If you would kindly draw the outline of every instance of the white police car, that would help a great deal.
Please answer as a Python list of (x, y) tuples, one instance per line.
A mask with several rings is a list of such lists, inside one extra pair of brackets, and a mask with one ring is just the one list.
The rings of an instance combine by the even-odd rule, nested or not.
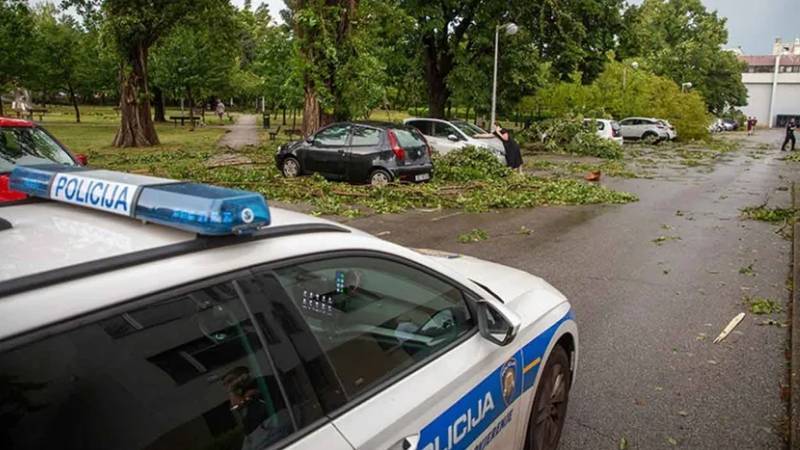
[(577, 362), (578, 333), (569, 302), (545, 281), (521, 271), (463, 256), (407, 249), (330, 222), (266, 206), (260, 194), (84, 168), (44, 165), (16, 167), (11, 176), (11, 188), (56, 201), (36, 200), (0, 207), (0, 384), (3, 418), (0, 435), (4, 450), (57, 448), (80, 449), (418, 449), (422, 450), (549, 449), (557, 447)]

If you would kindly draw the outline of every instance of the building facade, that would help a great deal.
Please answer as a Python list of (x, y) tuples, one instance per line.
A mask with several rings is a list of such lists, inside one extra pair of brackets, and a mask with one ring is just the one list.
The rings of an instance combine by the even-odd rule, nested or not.
[(777, 126), (783, 126), (790, 117), (800, 116), (800, 38), (787, 44), (776, 38), (772, 55), (743, 55), (738, 58), (747, 63), (747, 67), (742, 75), (742, 80), (748, 92), (748, 104), (740, 109), (748, 117), (752, 116), (756, 118), (760, 125)]

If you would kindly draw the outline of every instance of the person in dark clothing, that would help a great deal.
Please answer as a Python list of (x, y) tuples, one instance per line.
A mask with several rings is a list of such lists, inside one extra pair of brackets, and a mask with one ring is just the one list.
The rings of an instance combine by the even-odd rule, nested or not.
[(495, 129), (493, 134), (499, 138), (503, 143), (505, 151), (507, 164), (510, 168), (518, 170), (522, 173), (522, 167), (523, 163), (520, 146), (514, 139), (509, 130), (502, 128), (499, 123), (495, 123)]
[(791, 151), (794, 151), (795, 149), (796, 140), (794, 135), (794, 131), (796, 127), (794, 120), (795, 119), (791, 119), (786, 127), (786, 136), (783, 144), (781, 148), (782, 152), (786, 150), (786, 145), (791, 141)]

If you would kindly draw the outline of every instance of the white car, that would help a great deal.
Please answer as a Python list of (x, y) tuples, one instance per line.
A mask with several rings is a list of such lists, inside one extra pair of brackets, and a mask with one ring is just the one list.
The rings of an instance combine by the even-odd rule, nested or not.
[(674, 140), (676, 139), (678, 135), (676, 130), (674, 126), (670, 124), (667, 120), (659, 119), (657, 119), (658, 123), (662, 125), (664, 128), (667, 134), (668, 139), (670, 140)]
[(404, 120), (404, 124), (415, 127), (424, 135), (434, 151), (443, 155), (455, 150), (471, 146), (487, 149), (494, 154), (505, 164), (505, 149), (501, 140), (492, 134), (467, 121), (455, 120), (450, 121), (430, 118), (411, 118)]
[(109, 449), (182, 448), (336, 450), (371, 449), (556, 449), (578, 363), (578, 330), (569, 301), (545, 281), (522, 271), (461, 255), (404, 248), (335, 223), (267, 206), (260, 194), (101, 170), (45, 165), (16, 167), (11, 175), (11, 188), (44, 199), (0, 206), (0, 373), (9, 392), (3, 407), (16, 413), (4, 421), (4, 449), (99, 448)]
[(654, 143), (669, 139), (669, 135), (665, 126), (660, 123), (658, 119), (652, 118), (632, 117), (621, 120), (620, 123), (622, 130), (623, 139), (633, 139), (646, 141)]
[(598, 136), (604, 139), (611, 140), (621, 145), (623, 144), (623, 139), (620, 124), (615, 121), (607, 119), (584, 119), (583, 123), (585, 126), (590, 127), (594, 124)]

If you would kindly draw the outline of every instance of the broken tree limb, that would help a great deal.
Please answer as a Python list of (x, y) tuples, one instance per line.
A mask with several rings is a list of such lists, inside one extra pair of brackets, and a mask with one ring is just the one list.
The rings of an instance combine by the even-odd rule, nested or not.
[(712, 343), (718, 343), (725, 339), (733, 330), (742, 321), (745, 316), (744, 311), (735, 316), (722, 331), (715, 339)]

